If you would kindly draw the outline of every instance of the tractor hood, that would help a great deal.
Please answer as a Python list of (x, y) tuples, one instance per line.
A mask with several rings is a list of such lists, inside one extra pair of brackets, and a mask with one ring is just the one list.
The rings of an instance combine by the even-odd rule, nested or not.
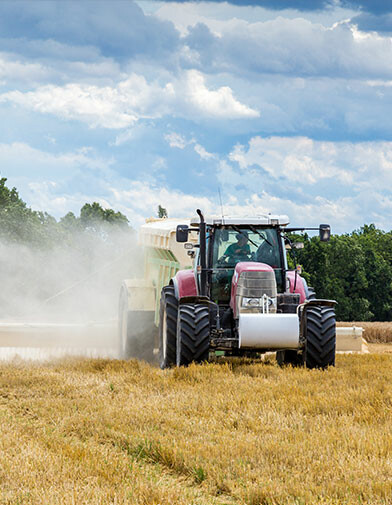
[(233, 310), (234, 318), (238, 318), (240, 312), (263, 312), (262, 300), (265, 294), (271, 302), (267, 312), (276, 312), (276, 301), (277, 291), (275, 275), (273, 268), (267, 264), (256, 262), (238, 262), (235, 268), (231, 286), (231, 295), (230, 306)]

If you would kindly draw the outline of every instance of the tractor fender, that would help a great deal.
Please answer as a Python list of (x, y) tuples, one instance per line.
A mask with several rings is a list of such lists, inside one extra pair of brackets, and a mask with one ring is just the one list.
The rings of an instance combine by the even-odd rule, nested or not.
[(300, 304), (304, 303), (308, 296), (308, 289), (306, 281), (304, 278), (297, 274), (297, 278), (296, 283), (295, 283), (295, 271), (287, 271), (286, 273), (288, 281), (289, 281), (289, 289), (290, 293), (294, 293), (294, 284), (297, 284), (296, 285), (295, 289), (295, 293), (299, 294), (300, 296)]
[(194, 270), (187, 269), (179, 271), (172, 280), (175, 292), (176, 297), (179, 301), (183, 297), (198, 296), (196, 281)]

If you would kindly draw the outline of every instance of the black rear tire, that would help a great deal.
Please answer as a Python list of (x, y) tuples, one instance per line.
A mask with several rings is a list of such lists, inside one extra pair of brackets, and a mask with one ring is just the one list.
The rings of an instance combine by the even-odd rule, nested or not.
[(325, 306), (311, 306), (306, 311), (306, 342), (305, 361), (307, 368), (325, 368), (335, 365), (336, 341), (336, 320), (334, 308)]
[(118, 335), (118, 354), (121, 359), (128, 359), (132, 358), (141, 359), (151, 363), (154, 362), (154, 342), (156, 334), (156, 328), (154, 322), (154, 311), (128, 310), (128, 293), (124, 290), (122, 290), (120, 298)]
[(308, 286), (308, 297), (307, 299), (309, 300), (316, 299), (316, 293), (313, 287)]
[(175, 291), (173, 286), (167, 286), (162, 289), (160, 304), (159, 339), (159, 363), (161, 370), (169, 367), (175, 365), (176, 361), (176, 340), (178, 309), (178, 301), (175, 295)]
[(209, 311), (208, 306), (200, 304), (183, 304), (179, 306), (177, 326), (177, 349), (176, 362), (177, 366), (189, 365), (192, 362), (200, 362), (208, 360), (210, 339), (209, 338), (210, 332)]

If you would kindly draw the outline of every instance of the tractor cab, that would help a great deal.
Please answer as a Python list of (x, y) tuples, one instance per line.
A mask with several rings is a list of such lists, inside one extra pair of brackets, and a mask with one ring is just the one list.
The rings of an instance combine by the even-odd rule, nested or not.
[(216, 303), (229, 304), (230, 300), (232, 279), (238, 263), (260, 263), (268, 265), (274, 270), (277, 285), (281, 287), (284, 279), (284, 271), (286, 267), (282, 239), (276, 227), (245, 225), (238, 226), (229, 224), (210, 229), (210, 254), (211, 268), (210, 283), (211, 299)]

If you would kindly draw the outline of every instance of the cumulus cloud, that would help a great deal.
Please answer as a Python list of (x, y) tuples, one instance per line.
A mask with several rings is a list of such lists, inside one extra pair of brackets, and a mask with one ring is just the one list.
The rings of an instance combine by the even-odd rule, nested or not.
[(376, 75), (392, 76), (392, 65), (391, 61), (392, 47), (391, 40), (371, 32), (364, 37), (358, 36), (358, 28), (347, 21), (335, 23), (332, 27), (327, 27), (300, 17), (292, 19), (279, 16), (274, 19), (263, 22), (249, 22), (244, 20), (222, 23), (220, 36), (212, 33), (205, 25), (199, 23), (189, 27), (189, 34), (184, 40), (196, 56), (192, 59), (194, 64), (199, 63), (201, 68), (207, 69), (211, 72), (228, 71), (238, 74), (275, 73), (296, 76), (336, 76), (350, 78), (370, 78)]
[(65, 119), (75, 119), (87, 123), (92, 127), (117, 128), (123, 128), (136, 122), (147, 102), (151, 100), (152, 89), (147, 84), (144, 78), (140, 76), (131, 76), (130, 78), (122, 82), (115, 88), (107, 86), (103, 87), (81, 84), (68, 84), (63, 87), (51, 85), (43, 86), (34, 91), (23, 93), (19, 91), (13, 91), (0, 95), (0, 102), (11, 102), (42, 113), (50, 113)]
[(259, 117), (259, 112), (241, 103), (233, 97), (233, 93), (229, 86), (225, 86), (221, 87), (217, 90), (209, 90), (205, 84), (205, 78), (201, 73), (195, 70), (188, 71), (187, 87), (186, 91), (190, 103), (203, 113), (209, 116), (214, 116), (222, 118), (252, 118)]
[[(333, 186), (340, 184), (348, 193), (362, 191), (371, 187), (381, 190), (385, 188), (385, 184), (392, 184), (392, 142), (342, 142), (318, 141), (303, 137), (277, 137), (263, 138), (258, 136), (251, 138), (247, 146), (238, 143), (228, 156), (231, 161), (237, 163), (239, 168), (239, 175), (244, 176), (243, 185), (248, 183), (250, 187), (255, 187), (253, 178), (265, 173), (272, 179), (285, 180), (294, 184), (300, 184), (310, 187), (322, 182), (324, 189), (329, 184)], [(227, 163), (220, 168), (225, 172), (231, 167)], [(225, 180), (231, 180), (224, 176)]]
[(64, 86), (47, 85), (30, 92), (12, 91), (0, 95), (0, 102), (10, 102), (41, 113), (53, 114), (64, 119), (78, 120), (88, 124), (92, 127), (98, 127), (118, 129), (132, 126), (139, 118), (158, 117), (169, 114), (187, 117), (190, 110), (197, 117), (209, 117), (222, 119), (258, 117), (259, 113), (236, 100), (231, 89), (225, 86), (213, 91), (207, 88), (203, 75), (196, 71), (189, 71), (181, 78), (162, 86), (154, 82), (149, 84), (143, 76), (133, 74), (113, 87), (109, 86), (100, 87), (93, 85), (72, 83)]
[(262, 169), (270, 176), (275, 179), (285, 178), (296, 183), (315, 184), (323, 179), (331, 178), (345, 184), (353, 184), (353, 173), (339, 166), (345, 160), (355, 152), (355, 148), (346, 144), (344, 148), (333, 142), (320, 142), (304, 137), (296, 137), (292, 138), (276, 137), (267, 138), (253, 137), (247, 147), (238, 144), (229, 155), (230, 160), (237, 162), (242, 171), (257, 166)]
[(385, 229), (390, 229), (388, 212), (381, 212), (381, 205), (388, 209), (392, 201), (392, 195), (389, 189), (392, 183), (392, 142), (323, 142), (301, 137), (297, 138), (269, 138), (253, 137), (246, 146), (238, 144), (230, 153), (227, 160), (221, 160), (218, 170), (218, 176), (225, 194), (235, 195), (239, 202), (238, 207), (249, 207), (250, 201), (273, 212), (290, 214), (297, 225), (308, 218), (322, 220), (323, 216), (333, 222), (336, 230), (340, 232), (359, 227), (365, 222), (373, 222)]

